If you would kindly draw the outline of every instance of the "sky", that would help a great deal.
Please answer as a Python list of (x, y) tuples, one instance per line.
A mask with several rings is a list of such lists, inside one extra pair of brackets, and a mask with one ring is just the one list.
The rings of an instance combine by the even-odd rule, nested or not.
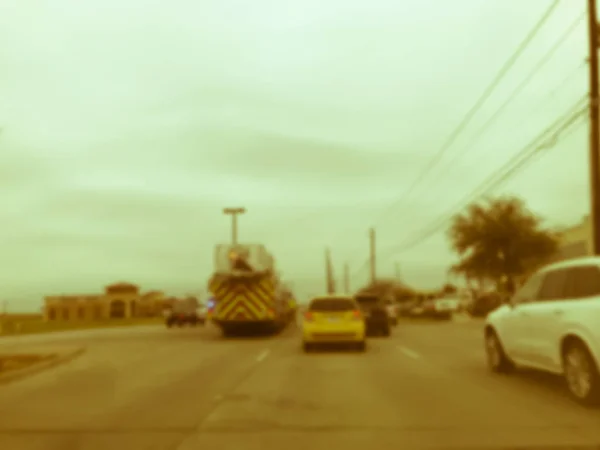
[[(444, 228), (408, 250), (398, 250), (456, 205), (587, 92), (585, 19), (484, 134), (479, 130), (585, 8), (585, 0), (564, 0), (539, 34), (435, 169), (408, 195), (404, 195), (551, 2), (547, 0), (404, 0), (256, 1), (226, 0), (85, 0), (0, 0), (0, 183), (3, 207), (0, 211), (0, 300), (8, 301), (12, 310), (38, 309), (45, 294), (96, 293), (109, 283), (122, 280), (174, 294), (203, 291), (212, 269), (215, 245), (230, 241), (230, 219), (222, 214), (223, 207), (245, 206), (247, 213), (239, 219), (239, 242), (264, 244), (301, 299), (324, 290), (324, 248), (331, 248), (339, 286), (344, 263), (350, 264), (352, 289), (367, 282), (368, 227), (377, 228), (378, 276), (393, 276), (397, 262), (405, 283), (424, 290), (442, 285), (456, 256), (450, 251)], [(519, 195), (550, 227), (577, 223), (588, 209), (587, 123), (578, 129), (490, 194)]]

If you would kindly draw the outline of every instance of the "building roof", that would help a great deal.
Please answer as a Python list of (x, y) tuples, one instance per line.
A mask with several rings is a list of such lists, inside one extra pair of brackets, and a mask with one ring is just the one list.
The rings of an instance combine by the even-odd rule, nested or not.
[(143, 294), (145, 297), (156, 296), (164, 296), (164, 292), (163, 292), (159, 290), (150, 290), (152, 291), (148, 291)]
[(106, 289), (123, 288), (133, 288), (137, 289), (140, 287), (137, 285), (132, 283), (124, 282), (119, 282), (109, 285), (106, 286)]

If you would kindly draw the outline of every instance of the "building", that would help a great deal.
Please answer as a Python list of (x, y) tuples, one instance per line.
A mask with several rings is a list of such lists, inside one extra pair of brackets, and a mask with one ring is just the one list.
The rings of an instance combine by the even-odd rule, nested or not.
[(104, 287), (104, 293), (100, 294), (68, 295), (46, 296), (44, 300), (44, 320), (97, 320), (140, 317), (152, 317), (159, 316), (165, 308), (170, 305), (170, 300), (166, 298), (161, 291), (152, 291), (142, 294), (138, 286), (130, 283), (121, 282)]
[(592, 231), (591, 221), (589, 216), (585, 216), (579, 224), (568, 228), (562, 231), (559, 238), (559, 248), (555, 260), (558, 261), (573, 258), (592, 255), (593, 254)]

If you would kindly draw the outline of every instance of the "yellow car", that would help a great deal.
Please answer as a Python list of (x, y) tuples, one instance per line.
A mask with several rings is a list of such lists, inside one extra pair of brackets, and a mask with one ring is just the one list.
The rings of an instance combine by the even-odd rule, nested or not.
[(317, 344), (336, 343), (343, 343), (354, 344), (359, 351), (366, 351), (366, 329), (365, 320), (356, 301), (350, 296), (329, 295), (315, 298), (311, 300), (304, 315), (302, 324), (303, 348), (305, 352), (310, 352)]

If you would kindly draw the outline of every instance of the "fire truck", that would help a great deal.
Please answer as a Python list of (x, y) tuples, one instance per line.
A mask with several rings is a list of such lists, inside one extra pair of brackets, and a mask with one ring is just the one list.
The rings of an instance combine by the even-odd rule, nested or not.
[(281, 331), (291, 322), (295, 321), (295, 301), (290, 289), (281, 281), (280, 276), (276, 271), (273, 257), (262, 244), (223, 244), (215, 246), (214, 259), (215, 270), (208, 282), (208, 289), (212, 297), (208, 304), (208, 319), (223, 331), (223, 335), (227, 336), (244, 332), (255, 333), (275, 333)]

